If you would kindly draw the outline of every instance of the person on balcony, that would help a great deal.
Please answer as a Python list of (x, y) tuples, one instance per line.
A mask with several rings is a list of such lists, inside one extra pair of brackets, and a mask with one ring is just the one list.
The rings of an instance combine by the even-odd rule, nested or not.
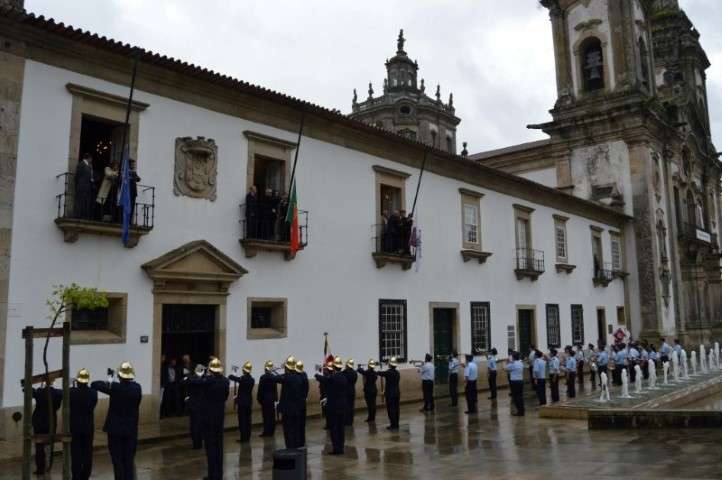
[(381, 240), (380, 247), (382, 252), (393, 252), (393, 239), (389, 232), (389, 227), (388, 225), (390, 216), (388, 210), (383, 210), (381, 216)]
[[(136, 159), (129, 159), (129, 182), (130, 204), (131, 205), (130, 212), (130, 224), (136, 224), (138, 220), (135, 210), (136, 203), (138, 190), (138, 184), (141, 180), (136, 171)], [(145, 219), (141, 219), (142, 223), (145, 224)]]
[(263, 240), (273, 240), (274, 228), (276, 217), (278, 210), (278, 200), (277, 196), (274, 196), (272, 188), (265, 188), (264, 195), (260, 203), (260, 238)]
[(400, 239), (401, 227), (401, 220), (399, 211), (395, 210), (388, 219), (386, 226), (386, 233), (390, 241), (390, 249), (385, 251), (385, 253), (398, 254), (402, 246)]
[(290, 226), (286, 222), (289, 205), (289, 195), (285, 192), (280, 198), (278, 208), (278, 213), (276, 221), (276, 230), (279, 241), (286, 243), (290, 241)]
[(92, 215), (92, 199), (95, 187), (94, 182), (94, 176), (92, 164), (92, 157), (89, 153), (85, 153), (78, 164), (75, 174), (75, 194), (74, 217), (82, 219), (90, 219)]
[(410, 238), (413, 222), (412, 216), (407, 216), (405, 210), (400, 210), (400, 222), (398, 248), (401, 254), (406, 255), (410, 255)]
[(100, 207), (102, 214), (102, 220), (106, 222), (113, 221), (114, 217), (113, 213), (115, 209), (112, 200), (114, 196), (113, 193), (116, 189), (116, 181), (118, 177), (118, 167), (117, 162), (114, 161), (104, 168), (104, 176), (96, 198), (96, 202)]
[(259, 216), (259, 202), (256, 185), (252, 185), (249, 189), (245, 201), (246, 237), (250, 239), (258, 238), (259, 232), (258, 226)]

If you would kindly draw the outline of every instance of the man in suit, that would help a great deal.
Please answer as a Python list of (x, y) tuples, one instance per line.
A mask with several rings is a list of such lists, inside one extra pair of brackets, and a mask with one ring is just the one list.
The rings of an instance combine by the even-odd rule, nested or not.
[(300, 418), (302, 413), (300, 407), (300, 400), (303, 396), (304, 389), (302, 378), (296, 371), (296, 360), (294, 356), (289, 356), (284, 363), (285, 374), (275, 376), (274, 380), (282, 385), (280, 399), (278, 408), (282, 416), (285, 445), (287, 449), (302, 447), (300, 432), (301, 422)]
[(89, 388), (90, 372), (83, 367), (76, 376), (76, 385), (70, 389), (69, 395), (71, 446), (71, 456), (72, 476), (73, 480), (89, 480), (92, 470), (94, 423), (94, 410), (97, 404), (98, 396), (97, 391)]
[(119, 382), (112, 381), (112, 371), (108, 381), (93, 381), (90, 387), (109, 396), (110, 400), (106, 419), (103, 430), (108, 434), (108, 446), (113, 466), (115, 480), (131, 480), (135, 479), (134, 466), (134, 457), (137, 449), (139, 408), (142, 397), (142, 390), (140, 385), (134, 381), (134, 370), (130, 362), (123, 362), (117, 372)]
[(343, 372), (347, 380), (347, 414), (345, 424), (347, 426), (352, 426), (354, 418), (356, 390), (355, 386), (358, 378), (358, 375), (354, 368), (355, 364), (353, 359), (349, 359)]
[(378, 374), (375, 369), (376, 367), (376, 361), (369, 359), (366, 370), (359, 366), (357, 370), (363, 376), (363, 390), (368, 412), (366, 422), (369, 423), (375, 423), (376, 407), (376, 397), (378, 392), (376, 382), (377, 382)]
[(139, 219), (143, 225), (143, 218), (136, 215), (135, 209), (137, 198), (138, 184), (141, 180), (136, 171), (136, 159), (129, 159), (129, 192), (131, 209), (130, 207), (130, 224), (136, 224)]
[(253, 184), (249, 189), (245, 201), (246, 238), (251, 239), (259, 238), (259, 228), (260, 204), (258, 196), (257, 187)]
[(219, 359), (213, 356), (208, 365), (209, 374), (198, 379), (194, 379), (193, 383), (202, 385), (204, 400), (204, 408), (203, 423), (204, 441), (208, 468), (208, 480), (223, 480), (223, 441), (225, 410), (225, 405), (230, 393), (230, 384), (228, 379), (223, 376), (223, 368)]
[(303, 393), (300, 399), (301, 416), (300, 417), (300, 438), (301, 446), (306, 446), (305, 437), (307, 408), (307, 401), (309, 390), (309, 385), (308, 376), (304, 370), (304, 365), (302, 361), (298, 360), (296, 363), (296, 372), (301, 377), (303, 388)]
[(186, 373), (186, 368), (182, 371), (185, 375), (181, 385), (183, 390), (187, 394), (186, 405), (186, 410), (189, 414), (190, 430), (192, 445), (192, 449), (197, 450), (203, 448), (203, 411), (205, 403), (204, 396), (203, 385), (192, 379), (200, 379), (204, 373), (204, 368), (201, 364), (195, 367), (194, 371)]
[[(32, 396), (35, 401), (35, 408), (32, 415), (32, 420), (33, 432), (36, 434), (46, 434), (55, 433), (57, 429), (57, 412), (61, 405), (62, 399), (62, 391), (47, 383), (39, 388), (32, 388)], [(44, 475), (46, 466), (46, 453), (45, 451), (46, 443), (35, 443), (35, 451), (36, 475)]]
[(391, 357), (388, 362), (389, 369), (378, 373), (379, 376), (385, 379), (385, 397), (387, 412), (389, 418), (390, 424), (387, 429), (395, 431), (399, 429), (400, 403), (400, 390), (399, 386), (400, 380), (400, 375), (397, 369), (397, 361), (396, 357)]
[(260, 377), (257, 392), (257, 400), (261, 407), (263, 422), (263, 430), (260, 437), (273, 437), (275, 429), (275, 404), (278, 399), (277, 388), (273, 373), (273, 362), (267, 361), (264, 366), (265, 373)]
[(82, 158), (78, 163), (75, 174), (75, 194), (74, 217), (82, 219), (90, 219), (92, 215), (92, 211), (94, 188), (94, 174), (92, 164), (93, 162), (92, 157), (89, 153), (85, 153)]
[(161, 411), (164, 416), (175, 416), (182, 413), (180, 406), (180, 398), (181, 370), (177, 367), (177, 362), (175, 358), (171, 358), (163, 367), (161, 373), (161, 385), (163, 389), (163, 393), (161, 401)]
[(325, 386), (326, 396), (326, 412), (329, 424), (329, 428), (332, 444), (332, 450), (331, 455), (340, 455), (344, 453), (345, 434), (344, 430), (345, 426), (348, 404), (348, 381), (346, 375), (341, 371), (343, 364), (340, 357), (335, 357), (333, 364), (334, 372), (329, 376), (318, 373), (315, 376), (318, 382)]
[(250, 441), (251, 428), (252, 422), (252, 393), (255, 383), (255, 379), (251, 376), (252, 366), (251, 362), (246, 362), (242, 368), (242, 376), (229, 375), (229, 380), (238, 383), (239, 388), (235, 400), (240, 436), (239, 443), (246, 443)]

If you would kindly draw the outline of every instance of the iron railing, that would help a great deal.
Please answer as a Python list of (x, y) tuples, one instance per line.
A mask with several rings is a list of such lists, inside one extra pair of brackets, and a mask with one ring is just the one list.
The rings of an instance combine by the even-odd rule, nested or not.
[(411, 238), (412, 224), (410, 223), (406, 226), (400, 226), (397, 228), (389, 229), (386, 224), (377, 224), (373, 226), (375, 231), (374, 242), (374, 252), (377, 254), (390, 255), (395, 255), (403, 257), (408, 257), (413, 256), (414, 246), (411, 245)]
[[(97, 191), (92, 191), (89, 195), (78, 196), (75, 187), (75, 175), (69, 171), (56, 176), (56, 180), (62, 179), (63, 185), (63, 192), (57, 195), (57, 218), (64, 219), (73, 219), (106, 224), (122, 225), (122, 208), (117, 205), (117, 197), (112, 194), (116, 189), (111, 190), (111, 195), (102, 203), (97, 202)], [(136, 186), (137, 195), (135, 199), (131, 199), (131, 226), (138, 229), (151, 230), (154, 225), (155, 187), (138, 184)]]
[[(255, 240), (281, 244), (290, 244), (291, 225), (286, 222), (287, 206), (280, 205), (266, 206), (261, 199), (258, 204), (250, 208), (245, 204), (240, 205), (241, 240)], [(299, 245), (302, 249), (308, 244), (308, 210), (298, 210)]]
[(601, 266), (595, 266), (593, 272), (593, 278), (596, 282), (608, 284), (614, 279), (614, 272), (615, 272), (611, 263), (605, 263)]
[(515, 270), (523, 272), (543, 273), (545, 271), (544, 258), (544, 251), (525, 248), (517, 248), (515, 258)]

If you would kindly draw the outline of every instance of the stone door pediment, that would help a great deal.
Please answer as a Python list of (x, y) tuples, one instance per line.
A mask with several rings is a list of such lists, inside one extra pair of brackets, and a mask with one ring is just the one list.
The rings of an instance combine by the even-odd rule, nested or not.
[(177, 292), (195, 292), (227, 294), (229, 285), (248, 272), (243, 267), (205, 240), (200, 240), (188, 243), (140, 266), (154, 282), (154, 291)]

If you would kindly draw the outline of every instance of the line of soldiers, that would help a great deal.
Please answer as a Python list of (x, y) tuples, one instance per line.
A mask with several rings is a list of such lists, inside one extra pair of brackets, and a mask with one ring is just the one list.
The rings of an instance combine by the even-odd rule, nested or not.
[[(141, 386), (134, 381), (134, 371), (131, 363), (123, 362), (117, 372), (118, 381), (114, 381), (115, 370), (108, 370), (109, 376), (108, 381), (95, 381), (91, 383), (89, 371), (84, 368), (79, 371), (75, 379), (75, 385), (70, 389), (69, 398), (72, 478), (85, 480), (90, 477), (92, 470), (92, 456), (94, 433), (94, 411), (98, 398), (98, 392), (108, 395), (110, 400), (106, 419), (103, 429), (108, 435), (108, 447), (112, 462), (115, 479), (125, 480), (134, 478), (134, 458), (137, 445), (138, 425), (138, 411), (142, 395)], [(57, 413), (62, 401), (62, 391), (54, 387), (50, 381), (39, 388), (34, 388), (32, 393), (36, 403), (32, 419), (34, 434), (43, 434), (56, 433), (49, 427), (57, 425)], [(36, 475), (44, 475), (46, 470), (45, 443), (36, 443), (35, 448)]]

